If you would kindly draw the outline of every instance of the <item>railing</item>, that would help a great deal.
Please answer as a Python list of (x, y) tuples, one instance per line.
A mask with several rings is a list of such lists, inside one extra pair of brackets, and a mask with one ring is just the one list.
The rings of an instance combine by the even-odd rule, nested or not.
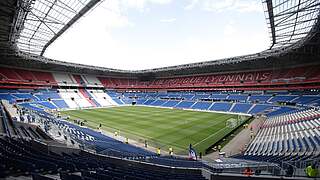
[(3, 120), (2, 118), (4, 127), (6, 133), (10, 138), (11, 136), (8, 126), (7, 121), (7, 117), (5, 112), (1, 103), (0, 104), (0, 109), (2, 116)]

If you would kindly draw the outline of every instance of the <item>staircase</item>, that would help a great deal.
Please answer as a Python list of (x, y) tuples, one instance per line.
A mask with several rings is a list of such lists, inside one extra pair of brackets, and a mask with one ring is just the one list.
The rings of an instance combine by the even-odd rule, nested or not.
[(98, 107), (101, 105), (95, 101), (94, 98), (92, 98), (88, 92), (84, 89), (79, 89), (79, 91), (90, 104), (94, 107)]
[(248, 113), (257, 105), (255, 104), (254, 104), (250, 107), (252, 108), (248, 108), (250, 109), (245, 113)]

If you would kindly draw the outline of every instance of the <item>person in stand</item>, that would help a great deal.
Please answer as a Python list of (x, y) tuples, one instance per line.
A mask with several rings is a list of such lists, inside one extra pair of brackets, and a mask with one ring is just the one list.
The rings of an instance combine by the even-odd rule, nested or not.
[(305, 172), (307, 176), (308, 177), (312, 178), (317, 177), (318, 173), (318, 170), (315, 163), (306, 167)]
[(253, 174), (253, 170), (251, 168), (247, 167), (246, 167), (243, 172), (244, 175), (249, 177), (250, 176), (254, 175)]
[(218, 152), (220, 152), (222, 147), (220, 146), (222, 145), (218, 145)]
[(293, 166), (289, 165), (288, 169), (286, 171), (286, 177), (292, 177), (294, 172)]
[(159, 146), (157, 149), (157, 156), (160, 156), (161, 154), (161, 150)]
[(202, 152), (200, 152), (199, 155), (199, 159), (202, 159)]
[(252, 131), (250, 131), (250, 139), (253, 139), (254, 137), (254, 132)]
[(173, 156), (173, 148), (171, 146), (169, 149), (169, 155), (172, 156)]

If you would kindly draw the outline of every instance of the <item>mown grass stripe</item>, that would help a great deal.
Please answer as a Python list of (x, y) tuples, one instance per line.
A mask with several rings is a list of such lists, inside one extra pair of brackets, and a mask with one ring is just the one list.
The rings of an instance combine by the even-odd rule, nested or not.
[(123, 107), (117, 107), (109, 108), (66, 111), (61, 113), (69, 115), (74, 119), (80, 119), (87, 120), (89, 126), (95, 128), (101, 123), (103, 129), (112, 133), (116, 130), (120, 130), (126, 136), (138, 139), (146, 139), (150, 141), (154, 144), (163, 148), (167, 148), (171, 147), (186, 154), (189, 143), (194, 144), (197, 151), (201, 151), (203, 152), (227, 133), (231, 131), (231, 129), (225, 127), (227, 120), (232, 118), (237, 119), (236, 115), (225, 114), (208, 112), (188, 111), (177, 109), (170, 109), (150, 107), (132, 106), (125, 106)]

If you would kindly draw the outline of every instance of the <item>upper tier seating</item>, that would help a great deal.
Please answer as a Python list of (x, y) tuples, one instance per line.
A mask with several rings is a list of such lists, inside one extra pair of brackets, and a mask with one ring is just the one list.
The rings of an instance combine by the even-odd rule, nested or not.
[(52, 73), (54, 78), (59, 85), (71, 85), (78, 86), (76, 79), (71, 75), (73, 74), (59, 73), (53, 72), (55, 73)]
[(248, 95), (245, 94), (241, 95), (232, 94), (230, 95), (229, 95), (227, 99), (230, 100), (238, 101), (242, 102), (246, 102), (248, 98)]
[(0, 82), (18, 82), (30, 84), (45, 84), (43, 85), (52, 84), (56, 84), (56, 82), (51, 73), (47, 72), (34, 71), (18, 69), (12, 69), (1, 67), (0, 68)]
[(91, 85), (93, 85), (101, 87), (103, 87), (102, 83), (98, 80), (96, 76), (92, 75), (83, 75), (81, 76), (85, 83), (85, 84), (93, 86)]
[[(102, 85), (107, 88), (126, 88), (135, 89), (140, 88), (147, 89), (151, 89), (194, 88), (214, 87), (215, 88), (239, 87), (258, 88), (263, 86), (265, 87), (277, 89), (277, 85), (295, 85), (291, 87), (286, 87), (293, 89), (299, 88), (302, 84), (309, 83), (320, 82), (320, 73), (316, 70), (319, 66), (308, 66), (304, 67), (300, 67), (291, 69), (271, 70), (267, 70), (247, 72), (229, 73), (206, 75), (199, 75), (179, 77), (169, 78), (161, 78), (148, 81), (139, 81), (138, 79), (105, 77), (97, 77), (93, 75), (75, 75), (62, 72), (42, 72), (30, 70), (15, 69), (3, 67), (0, 68), (0, 81), (2, 82), (14, 84), (37, 85), (57, 84), (62, 85), (92, 87), (102, 87)], [(185, 97), (188, 101), (192, 98), (191, 96)], [(238, 100), (238, 99), (231, 96), (230, 99)], [(309, 86), (303, 88), (307, 88), (313, 86), (312, 84)], [(245, 99), (241, 99), (243, 102)]]
[(279, 95), (275, 96), (268, 101), (270, 102), (274, 102), (272, 103), (277, 102), (290, 102), (295, 99), (297, 98), (297, 96), (291, 95)]
[(249, 101), (253, 102), (256, 101), (262, 102), (266, 102), (273, 96), (269, 95), (251, 95), (248, 100)]
[(320, 82), (320, 74), (318, 71), (314, 71), (315, 67), (311, 66), (302, 67), (291, 69), (259, 71), (251, 72), (230, 73), (211, 75), (204, 75), (183, 77), (169, 78), (163, 78), (154, 80), (147, 82), (141, 82), (136, 79), (125, 79), (105, 77), (97, 77), (105, 87), (110, 88), (151, 88), (149, 89), (183, 88), (190, 87), (188, 88), (197, 87), (216, 87), (249, 86), (253, 86), (258, 87), (260, 86), (271, 85), (298, 84), (302, 82)]

